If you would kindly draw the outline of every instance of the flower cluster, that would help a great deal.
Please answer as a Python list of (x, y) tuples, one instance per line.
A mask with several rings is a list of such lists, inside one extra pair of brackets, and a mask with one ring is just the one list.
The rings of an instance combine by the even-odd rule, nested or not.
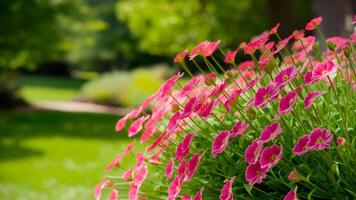
[[(133, 141), (109, 163), (106, 169), (108, 175), (95, 187), (95, 198), (99, 200), (103, 190), (110, 190), (109, 200), (123, 199), (138, 200), (148, 199), (187, 200), (218, 199), (222, 200), (245, 199), (283, 199), (287, 200), (306, 199), (356, 199), (356, 153), (355, 149), (356, 119), (356, 53), (356, 33), (347, 38), (335, 37), (325, 39), (319, 28), (323, 20), (320, 16), (310, 21), (303, 30), (297, 30), (283, 40), (278, 33), (279, 24), (248, 42), (242, 42), (236, 49), (226, 52), (219, 47), (220, 41), (203, 41), (190, 51), (186, 49), (174, 57), (174, 63), (180, 64), (190, 78), (179, 72), (164, 83), (157, 92), (149, 97), (139, 106), (117, 121), (115, 128), (121, 134), (127, 130), (128, 137), (133, 137)], [(118, 176), (115, 168), (120, 168), (122, 158), (133, 154), (136, 161), (131, 168), (126, 169)], [(252, 59), (239, 63), (236, 57), (241, 52)], [(134, 145), (139, 141), (146, 148), (140, 152)], [(194, 75), (197, 70), (200, 74)]]

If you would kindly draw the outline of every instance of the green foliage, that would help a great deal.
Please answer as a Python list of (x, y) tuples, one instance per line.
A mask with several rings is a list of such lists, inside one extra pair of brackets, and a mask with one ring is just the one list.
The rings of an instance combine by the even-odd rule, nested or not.
[(131, 72), (115, 71), (107, 73), (102, 76), (87, 83), (83, 86), (81, 90), (78, 98), (80, 99), (92, 101), (99, 103), (113, 104), (131, 107), (135, 106), (139, 104), (146, 98), (157, 90), (162, 83), (167, 73), (168, 68), (159, 66), (154, 68), (150, 69), (139, 68)]
[(140, 46), (143, 50), (160, 55), (171, 55), (188, 47), (193, 47), (199, 41), (208, 39), (213, 40), (221, 39), (225, 43), (235, 47), (237, 46), (239, 41), (247, 40), (254, 34), (264, 30), (268, 25), (266, 18), (265, 1), (252, 1), (246, 0), (232, 1), (206, 0), (208, 1), (192, 0), (181, 1), (177, 0), (147, 0), (143, 1), (137, 0), (120, 0), (117, 5), (117, 13), (120, 19), (126, 22), (132, 32), (140, 41)]

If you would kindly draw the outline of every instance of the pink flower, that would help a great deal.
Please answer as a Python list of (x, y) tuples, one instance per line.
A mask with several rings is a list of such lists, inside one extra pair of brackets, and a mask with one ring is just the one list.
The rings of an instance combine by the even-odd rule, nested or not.
[(198, 85), (203, 78), (203, 76), (201, 75), (196, 75), (198, 76), (194, 76), (189, 82), (184, 85), (179, 95), (181, 97), (186, 96), (192, 89)]
[(170, 93), (172, 88), (181, 77), (183, 77), (184, 73), (178, 72), (177, 74), (173, 76), (164, 83), (160, 88), (157, 95), (158, 98), (161, 98), (165, 96)]
[(115, 131), (118, 132), (124, 128), (128, 119), (129, 118), (125, 116), (125, 117), (120, 118), (115, 125)]
[(181, 200), (193, 200), (193, 197), (187, 195), (183, 195), (182, 197), (181, 195)]
[(296, 104), (297, 98), (297, 93), (293, 91), (292, 91), (288, 93), (280, 100), (278, 115), (284, 115), (290, 112), (290, 111), (294, 106)]
[(308, 147), (307, 149), (307, 144), (309, 141), (309, 135), (303, 135), (303, 136), (299, 138), (298, 142), (296, 144), (293, 148), (293, 153), (300, 156), (303, 155), (309, 151)]
[(134, 121), (130, 126), (128, 130), (128, 136), (131, 137), (135, 135), (142, 130), (142, 126), (144, 122), (148, 119), (149, 119), (150, 115), (146, 115), (148, 116), (142, 116)]
[(280, 27), (280, 23), (277, 23), (270, 31), (271, 36), (272, 34), (276, 34), (279, 27)]
[(261, 168), (260, 164), (257, 161), (257, 163), (249, 165), (246, 169), (245, 176), (246, 179), (252, 187), (254, 185), (257, 183), (262, 183), (263, 179), (266, 178), (267, 175), (266, 174), (268, 170), (267, 168)]
[(179, 194), (181, 190), (181, 182), (178, 176), (170, 183), (170, 184), (168, 188), (168, 198), (166, 199), (171, 200), (177, 199), (176, 198)]
[(225, 150), (228, 145), (230, 133), (227, 131), (221, 131), (215, 138), (212, 144), (212, 155), (214, 158), (219, 154), (221, 154)]
[(304, 30), (295, 30), (293, 33), (294, 38), (295, 40), (299, 40), (303, 38), (304, 36)]
[(176, 151), (176, 160), (181, 160), (189, 154), (190, 146), (192, 141), (194, 137), (194, 134), (187, 134), (181, 143), (178, 144)]
[(188, 49), (186, 49), (176, 55), (173, 62), (175, 63), (179, 63), (184, 62), (184, 60), (188, 52)]
[(170, 179), (172, 177), (174, 168), (174, 160), (172, 159), (170, 159), (166, 166), (165, 171), (165, 175), (167, 179)]
[(121, 162), (121, 159), (126, 155), (131, 152), (131, 151), (133, 148), (135, 144), (135, 141), (131, 142), (124, 150), (124, 151), (118, 154), (117, 155), (107, 166), (105, 170), (107, 172), (111, 170), (112, 168), (120, 166)]
[(209, 86), (210, 85), (214, 85), (216, 81), (216, 74), (213, 72), (209, 74), (204, 77), (204, 83)]
[(263, 143), (265, 143), (271, 141), (277, 137), (282, 131), (282, 129), (279, 123), (277, 122), (275, 122), (271, 124), (266, 126), (262, 132), (259, 138), (259, 140)]
[(230, 179), (231, 180), (226, 180), (225, 183), (220, 192), (220, 200), (233, 200), (232, 184), (234, 183), (236, 177), (235, 176)]
[(169, 135), (174, 131), (177, 126), (179, 121), (181, 118), (181, 114), (180, 112), (176, 112), (176, 113), (172, 115), (168, 122), (167, 127), (167, 134)]
[(177, 172), (177, 176), (182, 183), (185, 179), (187, 174), (188, 166), (188, 162), (186, 160), (182, 160), (178, 167)]
[(203, 118), (206, 119), (209, 117), (212, 112), (213, 108), (216, 106), (217, 102), (217, 100), (212, 100), (214, 101), (209, 102), (211, 103), (203, 104), (198, 114)]
[(304, 99), (304, 107), (307, 109), (313, 104), (317, 97), (318, 97), (322, 94), (324, 93), (319, 91), (315, 91), (313, 92), (309, 92)]
[(271, 168), (275, 166), (282, 157), (283, 153), (283, 148), (280, 146), (273, 144), (275, 145), (269, 146), (271, 147), (266, 147), (262, 150), (259, 162), (261, 166), (261, 168)]
[(317, 82), (316, 78), (315, 80), (312, 74), (314, 73), (311, 71), (308, 72), (306, 72), (304, 77), (304, 81), (307, 86), (310, 85), (311, 85)]
[(224, 90), (226, 86), (227, 81), (226, 79), (220, 83), (215, 87), (213, 89), (210, 93), (208, 97), (212, 97), (214, 98), (219, 96)]
[(253, 54), (256, 50), (268, 41), (270, 35), (269, 32), (264, 32), (258, 36), (254, 38), (248, 43), (243, 47), (246, 56), (248, 54)]
[(356, 24), (356, 15), (354, 15), (353, 18), (352, 24)]
[(297, 195), (297, 186), (296, 188), (289, 191), (286, 195), (283, 200), (298, 200)]
[(333, 136), (328, 130), (319, 128), (315, 128), (309, 135), (309, 140), (307, 144), (307, 147), (313, 150), (319, 151), (317, 150), (323, 150), (329, 147), (331, 144), (333, 137)]
[(320, 81), (322, 79), (326, 78), (326, 77), (331, 75), (336, 72), (337, 69), (334, 63), (330, 60), (323, 62), (315, 66), (312, 72), (312, 76), (316, 81)]
[(254, 164), (258, 161), (260, 153), (261, 153), (263, 147), (263, 143), (257, 140), (255, 140), (246, 148), (245, 153), (245, 161), (250, 164)]
[(237, 135), (241, 135), (245, 134), (249, 126), (245, 121), (240, 121), (236, 122), (232, 129), (230, 133), (230, 138), (233, 138), (237, 136)]
[(111, 184), (111, 181), (107, 180), (103, 179), (105, 180), (102, 180), (102, 182), (96, 185), (95, 190), (95, 196), (96, 200), (100, 200), (102, 193), (102, 191), (103, 189)]
[(286, 47), (286, 46), (293, 37), (294, 36), (292, 33), (291, 35), (281, 41), (276, 45), (276, 50), (272, 53), (275, 54), (279, 52)]
[(247, 83), (247, 84), (244, 89), (244, 91), (247, 91), (254, 87), (258, 82), (260, 79), (261, 78), (257, 77), (256, 78)]
[(322, 21), (322, 17), (318, 17), (313, 19), (305, 26), (305, 29), (310, 31), (315, 29), (319, 27)]
[(227, 112), (230, 112), (231, 110), (231, 106), (233, 103), (234, 102), (235, 102), (242, 92), (242, 90), (240, 89), (236, 89), (230, 94), (229, 98), (227, 98), (223, 105), (224, 105), (225, 109), (226, 107)]
[[(346, 139), (342, 137), (338, 137), (337, 140), (338, 145), (343, 146), (344, 145), (346, 140), (344, 140)], [(355, 16), (356, 16), (356, 15), (355, 14)]]
[(204, 47), (203, 52), (203, 57), (207, 57), (212, 55), (216, 50), (219, 44), (220, 44), (220, 40), (213, 42), (208, 42), (206, 46)]
[(199, 166), (202, 155), (199, 153), (195, 153), (197, 154), (194, 154), (188, 162), (187, 175), (187, 180), (189, 180), (193, 177), (197, 170)]
[(289, 83), (295, 79), (297, 75), (297, 68), (293, 66), (291, 66), (287, 68), (280, 71), (280, 73), (275, 77), (273, 81), (276, 85), (276, 87), (280, 88), (284, 87)]
[(269, 86), (259, 88), (255, 95), (254, 101), (254, 105), (257, 107), (262, 107), (262, 108), (266, 106), (269, 102), (277, 98), (278, 98), (279, 93), (278, 88), (273, 84), (267, 85)]
[(204, 41), (200, 43), (192, 49), (192, 50), (189, 55), (189, 59), (191, 60), (195, 58), (196, 56), (200, 55), (204, 57), (207, 57), (212, 55), (215, 51), (220, 43), (220, 40), (213, 42), (208, 41)]
[(227, 64), (234, 64), (235, 62), (235, 58), (238, 51), (239, 50), (234, 50), (236, 51), (229, 51), (226, 55), (224, 59), (224, 62)]
[(193, 200), (202, 200), (203, 198), (202, 199), (203, 195), (204, 187), (202, 187), (195, 195)]
[(124, 181), (126, 181), (132, 178), (133, 176), (134, 169), (130, 168), (131, 169), (128, 169), (123, 172), (123, 176), (122, 177)]
[(118, 200), (118, 191), (116, 189), (112, 189), (112, 192), (110, 193), (109, 200)]

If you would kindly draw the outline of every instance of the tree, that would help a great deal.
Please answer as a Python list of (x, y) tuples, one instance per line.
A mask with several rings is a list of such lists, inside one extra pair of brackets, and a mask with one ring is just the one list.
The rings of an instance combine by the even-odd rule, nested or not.
[(120, 0), (117, 5), (117, 13), (120, 19), (127, 23), (134, 36), (139, 39), (140, 48), (151, 53), (158, 55), (171, 55), (188, 47), (193, 47), (198, 41), (207, 40), (215, 40), (220, 39), (229, 46), (234, 48), (238, 45), (240, 41), (250, 39), (251, 35), (259, 33), (269, 27), (268, 21), (265, 17), (267, 12), (265, 8), (266, 1), (247, 0), (231, 1), (209, 0), (187, 0), (183, 1), (175, 0)]

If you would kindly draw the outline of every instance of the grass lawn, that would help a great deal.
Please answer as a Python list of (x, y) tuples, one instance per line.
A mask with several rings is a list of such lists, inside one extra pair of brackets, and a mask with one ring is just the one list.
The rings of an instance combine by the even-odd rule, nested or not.
[(64, 77), (48, 76), (38, 76), (22, 75), (18, 78), (19, 83), (21, 87), (20, 91), (20, 95), (30, 102), (51, 101), (69, 101), (73, 99), (79, 90), (81, 86), (85, 81), (85, 80)]
[[(100, 181), (104, 174), (103, 170), (108, 162), (129, 143), (125, 133), (114, 133), (113, 128), (118, 116), (81, 113), (68, 113), (48, 111), (6, 112), (0, 110), (0, 199), (9, 199), (38, 200), (57, 199), (64, 200), (81, 199), (79, 200), (93, 199), (93, 189), (96, 183)], [(132, 158), (127, 158), (124, 165), (134, 161)], [(119, 172), (114, 170), (113, 173), (116, 174)]]

